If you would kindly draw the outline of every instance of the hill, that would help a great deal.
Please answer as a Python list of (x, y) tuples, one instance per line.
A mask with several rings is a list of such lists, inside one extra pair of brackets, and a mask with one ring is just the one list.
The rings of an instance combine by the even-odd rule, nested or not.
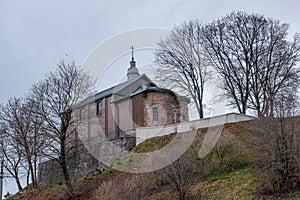
[[(223, 129), (222, 135), (212, 152), (203, 159), (196, 157), (190, 157), (194, 151), (198, 152), (199, 148), (202, 144), (207, 129), (198, 130), (196, 138), (190, 148), (183, 156), (192, 161), (191, 168), (185, 168), (188, 164), (185, 159), (184, 167), (176, 168), (180, 175), (186, 175), (187, 199), (282, 199), (300, 199), (300, 191), (293, 191), (282, 196), (271, 196), (263, 195), (258, 192), (260, 186), (261, 180), (256, 174), (252, 163), (253, 155), (253, 151), (246, 141), (249, 137), (245, 131), (245, 128), (249, 122), (240, 122), (238, 123), (226, 124)], [(177, 198), (176, 189), (174, 190), (174, 184), (167, 175), (169, 172), (164, 169), (149, 173), (141, 174), (133, 174), (121, 172), (108, 168), (96, 174), (77, 180), (73, 182), (75, 194), (69, 196), (64, 184), (54, 185), (44, 188), (34, 190), (29, 187), (10, 198), (14, 200), (21, 200), (37, 199), (43, 200), (47, 199), (51, 200), (66, 199), (158, 199), (165, 200)], [(155, 151), (163, 147), (167, 144), (173, 141), (176, 134), (149, 139), (140, 144), (131, 151), (141, 153)], [(121, 161), (128, 162), (125, 156)], [(181, 173), (185, 170), (189, 170), (189, 173)]]

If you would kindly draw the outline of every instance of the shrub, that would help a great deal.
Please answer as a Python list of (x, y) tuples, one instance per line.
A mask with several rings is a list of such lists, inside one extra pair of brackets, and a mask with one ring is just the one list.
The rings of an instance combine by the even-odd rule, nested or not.
[(249, 127), (249, 131), (252, 137), (251, 136), (250, 144), (255, 152), (255, 159), (252, 161), (256, 169), (256, 175), (262, 177), (262, 185), (259, 190), (261, 193), (277, 193), (281, 194), (295, 189), (299, 189), (300, 185), (300, 133), (300, 124), (296, 122), (297, 118), (291, 117), (287, 118), (282, 117), (278, 118), (261, 118), (253, 122)]

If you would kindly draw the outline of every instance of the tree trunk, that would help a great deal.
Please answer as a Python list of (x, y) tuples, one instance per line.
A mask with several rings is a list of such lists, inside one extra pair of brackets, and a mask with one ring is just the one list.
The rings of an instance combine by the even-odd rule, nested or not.
[(15, 177), (16, 183), (19, 191), (21, 191), (23, 189), (20, 181), (19, 177)]
[(31, 177), (33, 188), (37, 188), (37, 185), (34, 171), (31, 161), (29, 164), (29, 168), (31, 176)]
[(246, 114), (247, 106), (247, 102), (245, 99), (243, 103), (242, 101), (242, 114)]
[(203, 106), (204, 105), (200, 104), (199, 109), (199, 117), (200, 119), (204, 118), (203, 110)]
[(269, 117), (274, 117), (274, 96), (275, 95), (271, 94), (270, 99), (270, 106)]
[(36, 188), (38, 188), (37, 173), (37, 157), (35, 154), (34, 161), (33, 171), (34, 173), (34, 179), (36, 184)]
[(73, 186), (72, 186), (68, 171), (65, 156), (63, 159), (62, 157), (61, 164), (61, 165), (64, 177), (65, 182), (68, 189), (69, 195), (73, 194)]
[(60, 146), (61, 144), (61, 155), (59, 159), (60, 163), (63, 173), (65, 182), (68, 189), (68, 191), (70, 195), (73, 194), (73, 189), (69, 175), (67, 166), (67, 162), (66, 155), (67, 157), (66, 146), (66, 134), (67, 128), (68, 126), (64, 124), (62, 127), (62, 136)]

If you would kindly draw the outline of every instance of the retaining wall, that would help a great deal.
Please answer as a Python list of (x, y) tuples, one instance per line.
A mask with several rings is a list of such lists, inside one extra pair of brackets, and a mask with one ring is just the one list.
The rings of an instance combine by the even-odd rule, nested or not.
[(190, 131), (190, 130), (202, 128), (230, 123), (242, 121), (246, 121), (254, 119), (255, 117), (237, 113), (228, 113), (228, 114), (202, 119), (176, 124), (165, 126), (150, 127), (146, 127), (136, 128), (136, 146), (147, 139), (159, 136), (167, 135), (176, 132), (178, 133), (183, 132)]

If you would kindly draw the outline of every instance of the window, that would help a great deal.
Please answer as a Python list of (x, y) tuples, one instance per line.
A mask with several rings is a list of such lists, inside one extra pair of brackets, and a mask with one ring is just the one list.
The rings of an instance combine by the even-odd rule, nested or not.
[(178, 109), (174, 109), (173, 112), (173, 124), (179, 123), (180, 122), (180, 118), (179, 111)]
[(158, 107), (154, 107), (152, 108), (153, 112), (153, 121), (158, 121), (159, 120), (158, 113)]
[(102, 113), (103, 108), (102, 103), (102, 99), (99, 103), (98, 101), (96, 105), (97, 106), (96, 110), (96, 114), (99, 115), (103, 114)]

